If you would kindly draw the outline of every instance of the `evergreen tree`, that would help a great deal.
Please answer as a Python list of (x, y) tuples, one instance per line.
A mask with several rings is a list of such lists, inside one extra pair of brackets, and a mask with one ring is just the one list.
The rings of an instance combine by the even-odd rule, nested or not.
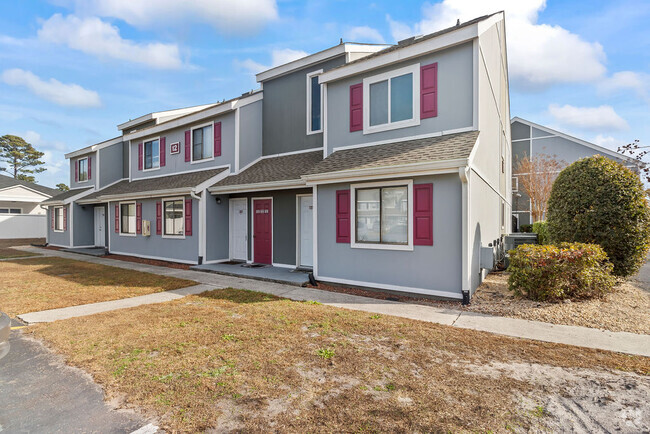
[(41, 159), (44, 153), (37, 150), (30, 144), (20, 137), (12, 135), (5, 135), (0, 138), (0, 162), (4, 162), (10, 167), (6, 168), (0, 168), (0, 171), (7, 171), (16, 179), (30, 182), (34, 182), (34, 178), (33, 174), (40, 173), (47, 169), (43, 167), (38, 167), (45, 164)]

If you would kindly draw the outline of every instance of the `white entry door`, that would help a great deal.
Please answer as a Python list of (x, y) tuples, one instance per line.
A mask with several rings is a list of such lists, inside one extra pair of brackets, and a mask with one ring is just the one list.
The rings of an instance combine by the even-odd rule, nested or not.
[(231, 259), (240, 260), (247, 260), (248, 223), (247, 210), (247, 199), (230, 199), (231, 207)]
[(311, 267), (313, 266), (313, 201), (312, 196), (299, 196), (300, 204), (299, 208), (300, 210), (300, 265)]
[(105, 207), (94, 207), (94, 221), (95, 229), (94, 242), (95, 246), (105, 247)]

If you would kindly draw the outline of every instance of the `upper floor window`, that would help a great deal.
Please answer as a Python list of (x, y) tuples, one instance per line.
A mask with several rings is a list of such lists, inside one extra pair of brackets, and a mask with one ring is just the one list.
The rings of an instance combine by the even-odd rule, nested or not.
[(159, 140), (158, 139), (150, 141), (144, 143), (144, 170), (149, 170), (156, 169), (160, 167), (160, 151)]
[(364, 134), (416, 125), (420, 124), (420, 100), (419, 96), (420, 78), (420, 71), (419, 64), (409, 66), (374, 76), (363, 80)]
[(77, 165), (78, 163), (78, 180), (79, 182), (83, 182), (88, 180), (88, 158), (83, 158), (79, 160), (78, 159)]
[(130, 234), (135, 235), (136, 231), (136, 205), (134, 201), (130, 203), (124, 203), (120, 204), (120, 234)]
[(319, 75), (324, 71), (318, 70), (307, 74), (307, 134), (322, 132), (322, 109), (323, 111), (322, 102), (322, 86), (319, 82)]
[(212, 130), (213, 126), (210, 124), (205, 126), (194, 128), (192, 131), (192, 161), (198, 161), (213, 158), (213, 137)]

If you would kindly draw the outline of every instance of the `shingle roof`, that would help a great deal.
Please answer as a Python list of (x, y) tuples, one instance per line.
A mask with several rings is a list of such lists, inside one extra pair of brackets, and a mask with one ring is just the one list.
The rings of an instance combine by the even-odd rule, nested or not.
[(0, 175), (0, 189), (8, 188), (15, 186), (24, 186), (45, 194), (49, 196), (53, 196), (59, 193), (59, 190), (20, 180), (15, 179), (12, 177), (4, 175)]
[(167, 176), (130, 181), (124, 180), (93, 193), (83, 198), (83, 201), (93, 200), (102, 197), (108, 196), (131, 195), (141, 193), (152, 193), (157, 191), (181, 189), (191, 189), (224, 171), (227, 168), (220, 168)]
[(478, 131), (465, 132), (414, 140), (336, 151), (316, 165), (308, 173), (309, 175), (333, 172), (391, 166), (398, 166), (416, 163), (462, 159), (468, 157), (479, 135)]
[(262, 159), (245, 170), (236, 175), (232, 175), (218, 182), (212, 187), (217, 187), (254, 184), (272, 182), (298, 180), (319, 162), (323, 159), (323, 150), (317, 151), (309, 152), (266, 158)]
[(42, 204), (59, 203), (69, 198), (80, 194), (93, 188), (92, 186), (87, 188), (83, 188), (73, 189), (68, 191), (62, 192), (42, 202)]

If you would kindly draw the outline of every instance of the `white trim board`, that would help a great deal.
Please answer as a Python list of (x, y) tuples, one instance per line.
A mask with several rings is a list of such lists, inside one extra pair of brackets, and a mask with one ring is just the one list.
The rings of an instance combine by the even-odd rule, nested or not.
[(121, 135), (112, 139), (107, 140), (75, 151), (73, 151), (64, 155), (65, 158), (68, 159), (87, 154), (91, 153), (110, 146), (121, 143), (123, 138)]
[(324, 69), (319, 69), (306, 74), (306, 134), (309, 135), (315, 134), (322, 133), (324, 129), (323, 126), (323, 117), (324, 105), (323, 103), (324, 89), (322, 84), (319, 84), (320, 98), (321, 122), (319, 130), (311, 130), (312, 110), (312, 94), (311, 90), (312, 84), (312, 78), (316, 77), (322, 73)]

